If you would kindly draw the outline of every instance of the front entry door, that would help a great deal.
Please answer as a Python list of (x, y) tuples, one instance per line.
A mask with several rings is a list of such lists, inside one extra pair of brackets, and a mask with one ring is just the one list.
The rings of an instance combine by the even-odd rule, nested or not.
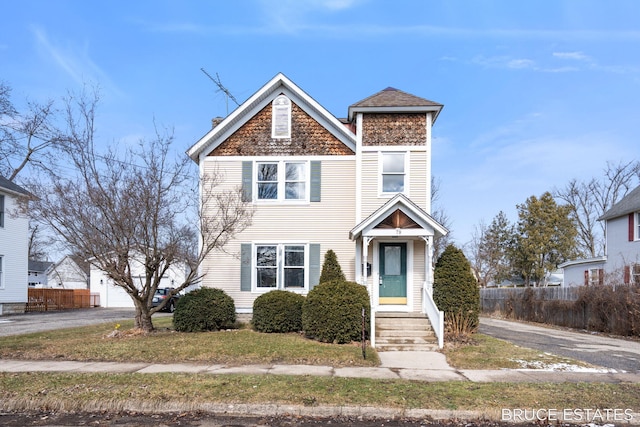
[(380, 243), (379, 250), (380, 277), (379, 284), (379, 303), (398, 305), (407, 304), (407, 247), (406, 243)]

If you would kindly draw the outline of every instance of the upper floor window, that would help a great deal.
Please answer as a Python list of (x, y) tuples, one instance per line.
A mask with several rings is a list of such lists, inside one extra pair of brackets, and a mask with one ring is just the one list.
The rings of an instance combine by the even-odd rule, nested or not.
[(256, 169), (257, 200), (269, 200), (280, 201), (284, 200), (293, 201), (303, 201), (307, 200), (308, 171), (307, 162), (273, 161), (275, 162), (258, 162)]
[(381, 193), (400, 193), (405, 191), (406, 185), (406, 166), (405, 162), (406, 158), (406, 153), (383, 152), (381, 155)]
[(635, 236), (635, 240), (640, 240), (640, 212), (637, 212), (635, 215), (636, 219), (635, 224), (636, 232)]
[(5, 211), (4, 207), (5, 203), (4, 204), (5, 199), (5, 197), (4, 195), (0, 195), (0, 228), (3, 227), (4, 227), (4, 211)]
[(272, 103), (272, 138), (291, 138), (291, 101), (284, 95), (279, 95)]

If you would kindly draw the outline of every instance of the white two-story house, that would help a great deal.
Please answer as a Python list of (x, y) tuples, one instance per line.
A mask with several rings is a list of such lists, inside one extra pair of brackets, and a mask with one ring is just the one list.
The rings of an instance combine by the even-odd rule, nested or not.
[(605, 255), (595, 258), (569, 261), (559, 266), (564, 270), (564, 286), (616, 284), (640, 284), (640, 186), (630, 192), (601, 216), (599, 220), (605, 222)]
[(26, 203), (29, 197), (29, 193), (25, 189), (1, 176), (0, 177), (0, 314), (24, 313), (28, 297), (28, 247), (29, 235), (28, 226), (29, 220), (21, 203)]
[(335, 252), (347, 278), (366, 286), (371, 298), (372, 316), (429, 317), (442, 343), (442, 319), (432, 299), (433, 238), (449, 231), (431, 217), (431, 157), (432, 127), (443, 105), (390, 87), (349, 106), (347, 119), (338, 119), (285, 76), (279, 73), (224, 119), (214, 121), (214, 127), (188, 150), (188, 155), (199, 165), (202, 176), (217, 174), (223, 178), (222, 189), (242, 188), (244, 198), (255, 207), (252, 224), (229, 242), (224, 251), (211, 253), (203, 265), (203, 285), (223, 289), (233, 298), (239, 313), (251, 313), (255, 297), (271, 290), (280, 289), (306, 294), (317, 284), (324, 255), (330, 248)]

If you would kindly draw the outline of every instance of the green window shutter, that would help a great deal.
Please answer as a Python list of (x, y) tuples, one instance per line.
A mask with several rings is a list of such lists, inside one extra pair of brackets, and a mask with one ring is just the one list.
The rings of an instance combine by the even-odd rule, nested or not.
[(241, 291), (251, 292), (251, 281), (252, 271), (251, 266), (252, 262), (252, 245), (248, 243), (242, 243), (241, 246)]
[(310, 202), (321, 202), (321, 161), (310, 161)]
[(321, 270), (320, 244), (309, 244), (309, 288), (310, 290), (318, 284), (320, 276)]
[(253, 161), (242, 161), (242, 198), (244, 202), (252, 202), (253, 171)]

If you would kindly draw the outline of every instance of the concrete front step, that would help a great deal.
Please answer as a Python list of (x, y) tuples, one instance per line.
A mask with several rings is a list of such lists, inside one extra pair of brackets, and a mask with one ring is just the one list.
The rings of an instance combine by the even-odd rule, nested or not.
[(437, 339), (429, 321), (423, 314), (417, 313), (376, 313), (376, 349), (380, 351), (432, 351), (438, 349)]

